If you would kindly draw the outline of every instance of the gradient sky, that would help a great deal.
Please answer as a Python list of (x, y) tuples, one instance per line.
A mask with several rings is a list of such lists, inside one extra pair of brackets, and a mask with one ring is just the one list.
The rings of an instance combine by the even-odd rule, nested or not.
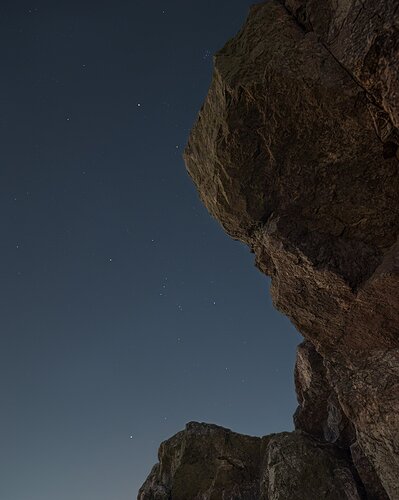
[(287, 320), (273, 309), (268, 293), (269, 281), (254, 268), (253, 257), (245, 246), (230, 239), (204, 209), (185, 170), (181, 156), (189, 132), (209, 86), (213, 55), (242, 25), (251, 2), (242, 0), (215, 0), (9, 1), (0, 2), (1, 105), (1, 240), (0, 435), (0, 499), (5, 500), (132, 500), (155, 462), (158, 445), (192, 420), (216, 423), (244, 433), (259, 435), (291, 429), (295, 400), (293, 381), (294, 349), (301, 339)]

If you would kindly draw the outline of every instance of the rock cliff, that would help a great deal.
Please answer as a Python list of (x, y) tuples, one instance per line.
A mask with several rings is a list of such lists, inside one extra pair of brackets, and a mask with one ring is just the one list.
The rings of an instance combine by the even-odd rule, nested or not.
[(215, 426), (193, 424), (161, 446), (159, 460), (139, 494), (139, 499), (346, 499), (399, 499), (399, 132), (399, 6), (396, 0), (272, 0), (253, 6), (242, 30), (215, 57), (215, 69), (211, 88), (191, 134), (185, 153), (186, 166), (206, 207), (232, 237), (244, 241), (255, 255), (257, 268), (272, 278), (271, 293), (275, 306), (289, 317), (306, 340), (298, 349), (295, 377), (299, 406), (294, 417), (296, 432), (258, 438), (238, 435)]

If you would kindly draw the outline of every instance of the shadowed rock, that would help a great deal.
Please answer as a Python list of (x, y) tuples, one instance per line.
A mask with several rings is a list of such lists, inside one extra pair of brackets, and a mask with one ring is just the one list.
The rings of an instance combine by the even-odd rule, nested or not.
[(389, 500), (389, 499), (372, 465), (363, 452), (360, 446), (356, 442), (350, 447), (352, 460), (354, 465), (367, 492), (367, 500)]
[[(285, 5), (293, 13), (300, 24), (308, 31), (313, 31), (318, 34), (325, 45), (331, 52), (368, 93), (379, 106), (386, 111), (395, 126), (399, 127), (399, 27), (398, 2), (390, 0), (326, 0), (322, 2), (315, 0), (284, 0)], [(398, 135), (394, 134), (395, 139), (397, 144)]]
[(295, 370), (295, 384), (299, 405), (294, 415), (295, 428), (303, 430), (315, 437), (326, 442), (334, 443), (343, 448), (349, 448), (356, 438), (353, 426), (344, 413), (341, 407), (336, 394), (329, 384), (325, 367), (323, 363), (323, 359), (316, 351), (310, 342), (306, 341), (298, 346)]
[(217, 426), (192, 422), (187, 425), (186, 429), (162, 444), (159, 451), (159, 463), (154, 468), (138, 495), (138, 500), (291, 500), (357, 500), (361, 498), (350, 464), (342, 453), (336, 447), (318, 442), (301, 432), (277, 434), (260, 438), (241, 435)]

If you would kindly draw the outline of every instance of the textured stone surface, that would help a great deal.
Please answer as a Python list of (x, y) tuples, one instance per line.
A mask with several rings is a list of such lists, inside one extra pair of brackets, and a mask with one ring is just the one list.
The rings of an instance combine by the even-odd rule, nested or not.
[(340, 363), (327, 363), (327, 369), (328, 377), (340, 398), (344, 412), (355, 426), (357, 435), (357, 443), (374, 468), (376, 473), (390, 498), (399, 499), (399, 396), (399, 350), (390, 350), (386, 351), (375, 351), (370, 355), (362, 359), (350, 368)]
[(349, 463), (342, 452), (336, 447), (318, 442), (301, 432), (285, 433), (258, 438), (236, 434), (227, 429), (208, 424), (190, 423), (186, 429), (162, 444), (159, 451), (159, 463), (154, 468), (138, 495), (138, 500), (311, 500), (359, 500), (361, 497)]
[(395, 0), (325, 0), (321, 2), (317, 0), (285, 0), (285, 4), (307, 31), (313, 31), (318, 34), (325, 45), (340, 62), (357, 80), (383, 109), (388, 113), (395, 126), (399, 127), (399, 81), (398, 77), (399, 67), (399, 3)]
[(259, 498), (259, 486), (260, 438), (240, 435), (214, 425), (209, 425), (192, 422), (187, 424), (186, 429), (160, 445), (159, 453), (159, 463), (154, 468), (138, 495), (138, 500), (169, 499), (178, 500), (199, 499), (203, 500), (230, 499), (252, 499)]
[[(243, 29), (215, 56), (215, 70), (210, 90), (191, 134), (185, 153), (186, 166), (206, 207), (232, 237), (244, 241), (255, 254), (257, 268), (271, 277), (271, 293), (275, 306), (292, 320), (307, 342), (299, 348), (296, 369), (296, 385), (300, 404), (295, 416), (296, 427), (319, 439), (318, 443), (300, 432), (263, 438), (257, 460), (247, 446), (259, 447), (255, 438), (241, 437), (246, 458), (237, 453), (241, 446), (228, 450), (243, 466), (223, 466), (214, 458), (216, 437), (229, 431), (208, 431), (199, 449), (189, 440), (190, 430), (173, 438), (181, 458), (187, 450), (193, 450), (194, 469), (168, 465), (170, 444), (161, 446), (160, 464), (154, 469), (143, 490), (141, 500), (153, 498), (273, 498), (327, 498), (323, 492), (304, 494), (301, 489), (317, 471), (311, 469), (310, 461), (301, 462), (299, 448), (306, 458), (309, 444), (316, 455), (322, 450), (350, 455), (365, 485), (367, 499), (399, 499), (399, 170), (398, 153), (399, 133), (398, 32), (399, 6), (397, 0), (272, 0), (253, 6)], [(181, 497), (173, 490), (194, 470), (206, 470), (209, 478)], [(350, 475), (339, 472), (331, 487), (345, 490), (331, 498), (355, 498)], [(290, 483), (299, 496), (288, 496), (283, 486)], [(258, 465), (264, 476), (257, 482)]]
[[(216, 55), (213, 83), (190, 138), (185, 157), (188, 169), (206, 206), (232, 236), (246, 242), (255, 253), (258, 267), (272, 278), (271, 292), (275, 306), (289, 316), (298, 329), (330, 365), (327, 376), (338, 397), (339, 405), (354, 424), (359, 442), (392, 497), (399, 497), (397, 451), (399, 422), (397, 408), (397, 360), (399, 313), (399, 260), (397, 242), (399, 230), (399, 179), (397, 158), (386, 154), (386, 148), (375, 128), (377, 98), (373, 104), (374, 116), (370, 112), (370, 96), (338, 59), (315, 32), (307, 33), (281, 4), (271, 1), (254, 7), (242, 31)], [(389, 371), (384, 363), (376, 364), (383, 352), (389, 360)]]
[(262, 488), (260, 498), (271, 500), (313, 500), (327, 499), (334, 500), (343, 499), (353, 500), (361, 498), (360, 493), (352, 473), (351, 466), (337, 447), (315, 441), (311, 437), (299, 432), (283, 433), (265, 438), (266, 442), (265, 456), (263, 466), (265, 481)]
[[(324, 352), (336, 350), (338, 342), (347, 348), (365, 350), (397, 346), (399, 312), (375, 311), (374, 297), (397, 270), (391, 267), (382, 274), (377, 271), (385, 255), (396, 242), (399, 225), (399, 180), (397, 159), (383, 157), (383, 145), (375, 133), (363, 91), (312, 34), (305, 34), (279, 3), (269, 2), (254, 7), (245, 28), (216, 56), (214, 80), (196, 125), (192, 132), (185, 156), (188, 169), (206, 206), (232, 236), (247, 242), (256, 252), (258, 266), (273, 278), (272, 296), (277, 307), (291, 317), (300, 331)], [(384, 335), (375, 335), (371, 328), (363, 329), (363, 314), (368, 314), (376, 329), (393, 316), (391, 328), (384, 328)], [(395, 276), (392, 291), (397, 299), (397, 280)]]
[(324, 441), (334, 443), (347, 450), (356, 439), (354, 427), (343, 412), (334, 389), (329, 384), (323, 360), (310, 342), (306, 341), (298, 345), (295, 370), (295, 384), (299, 405), (294, 415), (294, 421), (296, 429), (301, 429), (314, 436)]
[(356, 441), (350, 448), (353, 463), (367, 492), (367, 500), (390, 500), (383, 488), (374, 468), (363, 452), (361, 448)]

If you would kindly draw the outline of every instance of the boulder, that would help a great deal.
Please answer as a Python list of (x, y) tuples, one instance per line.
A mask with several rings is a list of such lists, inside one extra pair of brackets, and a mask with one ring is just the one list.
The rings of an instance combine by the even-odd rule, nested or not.
[(344, 454), (335, 446), (321, 443), (300, 431), (272, 435), (261, 438), (242, 435), (214, 425), (192, 422), (186, 425), (186, 429), (162, 444), (159, 450), (159, 461), (140, 490), (137, 500), (301, 500), (305, 499), (310, 500), (361, 500), (361, 493), (350, 462)]

